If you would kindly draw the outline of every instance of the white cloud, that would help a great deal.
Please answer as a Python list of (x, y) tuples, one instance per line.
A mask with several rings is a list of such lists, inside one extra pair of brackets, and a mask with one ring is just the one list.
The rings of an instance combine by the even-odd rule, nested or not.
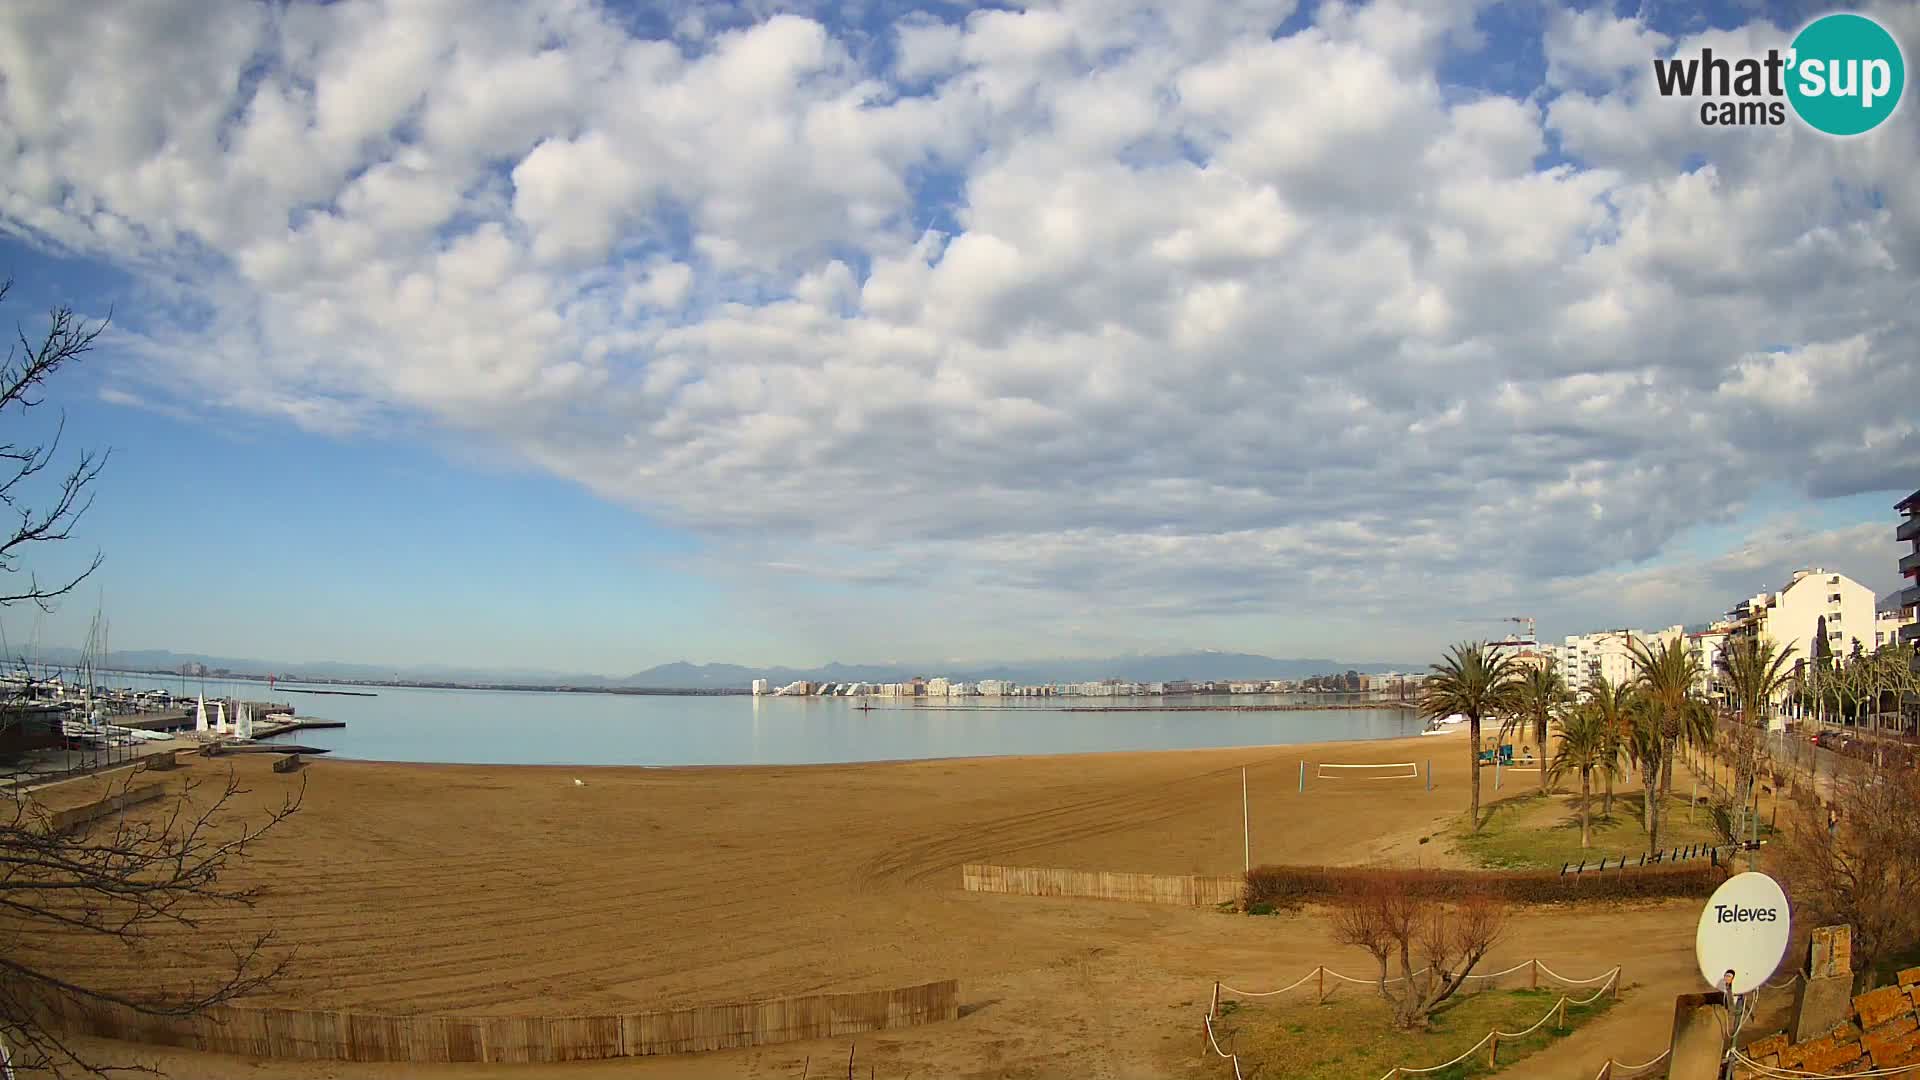
[(1035, 633), (1120, 615), (1241, 629), (1284, 612), (1353, 608), (1436, 620), (1457, 597), (1590, 604), (1597, 568), (1658, 557), (1676, 537), (1757, 490), (1785, 484), (1812, 498), (1908, 484), (1920, 465), (1912, 296), (1920, 253), (1920, 129), (1904, 124), (1846, 143), (1788, 128), (1716, 131), (1650, 89), (1650, 50), (1761, 47), (1780, 32), (1764, 24), (1694, 36), (1588, 10), (1548, 20), (1546, 85), (1521, 95), (1457, 87), (1441, 65), (1482, 47), (1474, 4), (1319, 4), (1313, 24), (1274, 38), (1293, 5), (1246, 0), (1199, 7), (1071, 1), (1011, 11), (901, 13), (862, 28), (685, 3), (661, 14), (677, 38), (650, 41), (586, 2), (396, 10), (373, 4), (303, 7), (205, 24), (192, 4), (72, 13), (41, 3), (0, 14), (0, 229), (119, 264), (183, 310), (141, 312), (126, 341), (152, 359), (151, 385), (115, 390), (146, 401), (175, 392), (336, 432), (397, 416), (490, 440), (553, 473), (710, 537), (751, 536), (737, 563), (846, 582), (946, 582), (956, 620), (985, 628), (990, 605), (1044, 600)]

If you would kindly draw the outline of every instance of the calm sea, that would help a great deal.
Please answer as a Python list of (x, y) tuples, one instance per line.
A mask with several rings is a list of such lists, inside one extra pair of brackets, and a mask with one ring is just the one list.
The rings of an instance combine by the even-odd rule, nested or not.
[[(674, 766), (804, 764), (951, 757), (1254, 746), (1397, 737), (1418, 733), (1423, 724), (1409, 712), (1394, 709), (1278, 712), (1064, 712), (1065, 705), (1148, 704), (1156, 699), (1052, 699), (985, 707), (977, 697), (945, 705), (888, 705), (874, 698), (872, 711), (859, 711), (857, 699), (652, 696), (370, 687), (373, 698), (292, 693), (298, 684), (280, 684), (270, 693), (264, 683), (188, 679), (187, 694), (292, 702), (299, 715), (346, 722), (345, 729), (300, 731), (286, 738), (356, 759), (458, 763)], [(1179, 704), (1248, 705), (1313, 700), (1290, 695), (1171, 698)], [(135, 675), (104, 678), (110, 684), (183, 692), (180, 678)]]

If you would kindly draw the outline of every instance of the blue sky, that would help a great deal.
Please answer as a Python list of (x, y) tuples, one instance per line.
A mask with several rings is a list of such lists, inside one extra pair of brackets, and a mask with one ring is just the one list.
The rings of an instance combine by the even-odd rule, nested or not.
[[(72, 551), (42, 557), (46, 574), (98, 547), (107, 564), (56, 616), (6, 612), (8, 638), (77, 645), (97, 601), (112, 620), (114, 645), (272, 658), (625, 673), (677, 658), (773, 664), (1088, 655), (1200, 647), (1416, 661), (1462, 633), (1462, 619), (1530, 612), (1552, 636), (1606, 624), (1695, 622), (1813, 562), (1893, 587), (1892, 503), (1920, 484), (1911, 302), (1920, 237), (1912, 114), (1846, 143), (1799, 129), (1710, 130), (1647, 87), (1650, 56), (1677, 48), (1764, 48), (1820, 10), (1806, 5), (1246, 4), (1210, 8), (1069, 4), (979, 10), (872, 3), (854, 21), (802, 7), (474, 5), (458, 20), (413, 19), (372, 3), (292, 8), (206, 29), (186, 4), (69, 18), (32, 3), (0, 15), (0, 271), (17, 281), (3, 313), (32, 332), (49, 304), (116, 316), (98, 352), (54, 388), (70, 447), (114, 448)], [(1868, 8), (1911, 41), (1912, 8)]]

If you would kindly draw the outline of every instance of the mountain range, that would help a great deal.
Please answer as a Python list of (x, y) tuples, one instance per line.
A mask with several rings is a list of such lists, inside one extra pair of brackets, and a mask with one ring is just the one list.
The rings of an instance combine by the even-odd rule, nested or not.
[[(122, 670), (176, 672), (193, 663), (238, 674), (275, 674), (284, 681), (315, 680), (382, 682), (438, 682), (477, 685), (517, 685), (683, 689), (743, 689), (762, 677), (777, 687), (796, 680), (819, 682), (893, 682), (924, 675), (966, 680), (1002, 679), (1024, 684), (1094, 681), (1111, 678), (1142, 682), (1293, 679), (1352, 670), (1365, 673), (1420, 669), (1423, 665), (1306, 658), (1276, 658), (1256, 654), (1212, 651), (988, 664), (830, 664), (809, 668), (779, 667), (757, 668), (737, 664), (677, 662), (659, 665), (619, 677), (538, 669), (486, 669), (433, 665), (394, 667), (335, 662), (294, 663), (156, 650), (113, 651), (101, 666)], [(34, 659), (41, 664), (71, 666), (80, 661), (80, 651), (72, 648), (43, 649)]]

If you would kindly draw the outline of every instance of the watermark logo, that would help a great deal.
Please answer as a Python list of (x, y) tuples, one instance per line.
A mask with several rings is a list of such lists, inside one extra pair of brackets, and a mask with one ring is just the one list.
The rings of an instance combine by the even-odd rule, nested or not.
[(1853, 136), (1875, 129), (1893, 114), (1902, 97), (1905, 80), (1904, 58), (1896, 39), (1873, 19), (1850, 13), (1835, 13), (1814, 20), (1797, 34), (1786, 50), (1769, 49), (1764, 56), (1725, 57), (1705, 47), (1696, 55), (1654, 59), (1655, 84), (1662, 97), (1704, 98), (1698, 110), (1701, 124), (1711, 126), (1775, 126), (1785, 124), (1789, 107), (1808, 126), (1832, 136)]

